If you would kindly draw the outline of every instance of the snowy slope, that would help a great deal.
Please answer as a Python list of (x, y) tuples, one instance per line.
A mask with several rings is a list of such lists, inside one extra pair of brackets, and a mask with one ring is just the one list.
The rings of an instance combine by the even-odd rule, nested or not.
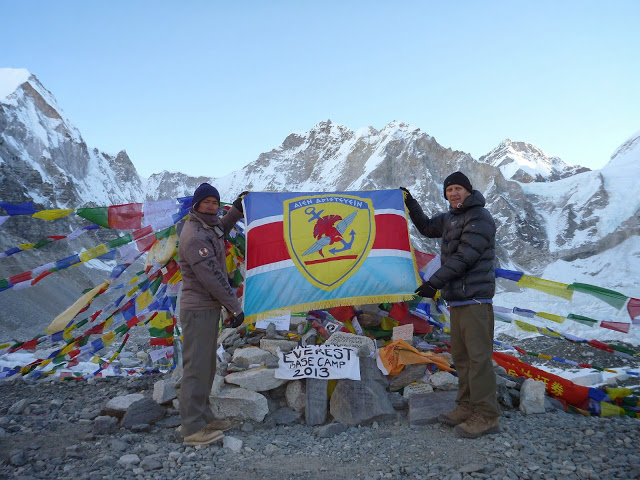
[(534, 145), (524, 142), (516, 142), (506, 139), (490, 152), (478, 160), (499, 167), (505, 178), (511, 179), (525, 183), (554, 181), (589, 169), (568, 164), (556, 156), (550, 156)]

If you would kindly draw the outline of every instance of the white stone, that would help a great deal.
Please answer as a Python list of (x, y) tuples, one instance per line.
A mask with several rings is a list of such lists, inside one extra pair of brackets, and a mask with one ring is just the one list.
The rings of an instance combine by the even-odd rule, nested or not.
[(277, 355), (277, 349), (279, 348), (283, 353), (287, 353), (291, 351), (298, 346), (298, 342), (289, 340), (267, 339), (260, 339), (260, 349), (265, 350), (273, 354), (273, 355)]
[(438, 371), (429, 377), (429, 381), (434, 388), (446, 390), (451, 389), (457, 385), (458, 385), (458, 378), (450, 373), (442, 371)]
[(211, 395), (210, 399), (212, 406), (212, 410), (216, 418), (226, 418), (233, 417), (241, 419), (248, 419), (257, 422), (262, 422), (268, 411), (268, 401), (264, 396), (256, 392), (237, 387), (226, 387), (217, 395)]
[(243, 441), (240, 439), (233, 437), (229, 436), (225, 436), (223, 440), (223, 448), (226, 448), (236, 453), (241, 451), (243, 446)]
[(105, 406), (105, 410), (111, 410), (115, 411), (126, 412), (131, 405), (135, 402), (144, 398), (144, 394), (135, 393), (116, 397), (110, 400)]
[(248, 347), (244, 348), (239, 348), (235, 350), (232, 358), (232, 362), (245, 367), (254, 364), (266, 365), (269, 360), (273, 360), (277, 361), (277, 357), (268, 351), (255, 347)]
[(229, 374), (224, 377), (226, 383), (233, 384), (252, 391), (258, 392), (271, 390), (284, 384), (287, 380), (276, 378), (274, 374), (276, 369), (272, 369), (263, 367), (259, 367), (243, 371)]
[(174, 387), (174, 382), (169, 380), (160, 380), (154, 384), (153, 399), (159, 404), (164, 404), (170, 402), (177, 397), (177, 393)]
[(288, 382), (286, 387), (285, 396), (288, 406), (293, 410), (300, 413), (304, 413), (306, 406), (306, 395), (304, 385), (305, 385), (304, 381), (298, 380)]
[(432, 393), (434, 390), (432, 386), (428, 384), (421, 384), (415, 383), (417, 384), (411, 384), (404, 387), (403, 393), (403, 397), (408, 400), (412, 396), (410, 395), (425, 393)]
[(520, 401), (519, 410), (526, 414), (540, 414), (546, 412), (545, 405), (545, 383), (541, 381), (537, 381), (531, 378), (527, 378), (522, 385), (520, 392)]
[(125, 466), (130, 466), (137, 465), (140, 463), (140, 459), (138, 455), (134, 454), (126, 454), (124, 455), (123, 455), (119, 458), (118, 463)]

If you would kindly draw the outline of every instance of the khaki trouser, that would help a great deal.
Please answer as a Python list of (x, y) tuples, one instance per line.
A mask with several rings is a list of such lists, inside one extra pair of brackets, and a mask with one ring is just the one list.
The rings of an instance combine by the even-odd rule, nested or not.
[(473, 304), (469, 305), (451, 307), (451, 343), (453, 360), (459, 379), (459, 388), (456, 403), (465, 404), (475, 412), (487, 417), (499, 417), (499, 410), (496, 392), (496, 379), (492, 363), (494, 325), (493, 306), (489, 304)]
[(216, 357), (217, 339), (220, 315), (220, 308), (205, 310), (181, 310), (180, 318), (183, 334), (183, 376), (179, 396), (179, 403), (181, 422), (181, 432), (184, 437), (188, 436), (202, 429), (215, 418), (211, 410), (209, 397), (216, 370)]

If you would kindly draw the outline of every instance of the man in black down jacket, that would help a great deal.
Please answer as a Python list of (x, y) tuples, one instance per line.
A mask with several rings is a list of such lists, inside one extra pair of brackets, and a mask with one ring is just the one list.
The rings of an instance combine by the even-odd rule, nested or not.
[(459, 380), (459, 389), (456, 401), (458, 407), (451, 412), (440, 416), (438, 421), (455, 427), (456, 434), (469, 439), (500, 431), (499, 412), (496, 395), (496, 380), (492, 362), (494, 323), (492, 300), (495, 292), (495, 223), (489, 211), (484, 208), (485, 200), (482, 194), (473, 188), (468, 178), (462, 172), (455, 172), (444, 180), (444, 195), (450, 205), (449, 211), (428, 218), (416, 200), (405, 188), (405, 201), (412, 221), (420, 233), (430, 238), (441, 238), (441, 267), (415, 292), (424, 297), (434, 298), (438, 289), (450, 306), (452, 355)]

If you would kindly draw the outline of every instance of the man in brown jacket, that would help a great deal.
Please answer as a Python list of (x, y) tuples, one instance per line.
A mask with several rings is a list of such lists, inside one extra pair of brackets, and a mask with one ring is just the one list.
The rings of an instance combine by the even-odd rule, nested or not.
[(243, 192), (233, 203), (232, 207), (224, 217), (219, 218), (220, 196), (217, 189), (207, 183), (203, 183), (194, 192), (190, 214), (181, 232), (178, 251), (180, 268), (183, 280), (180, 301), (180, 321), (183, 331), (183, 375), (179, 398), (182, 435), (185, 443), (193, 445), (206, 445), (222, 439), (224, 433), (209, 426), (216, 419), (211, 411), (209, 397), (216, 370), (216, 351), (218, 331), (222, 305), (232, 315), (231, 326), (236, 327), (242, 324), (244, 317), (241, 305), (230, 285), (226, 265), (224, 238), (243, 215), (242, 198), (247, 192)]

